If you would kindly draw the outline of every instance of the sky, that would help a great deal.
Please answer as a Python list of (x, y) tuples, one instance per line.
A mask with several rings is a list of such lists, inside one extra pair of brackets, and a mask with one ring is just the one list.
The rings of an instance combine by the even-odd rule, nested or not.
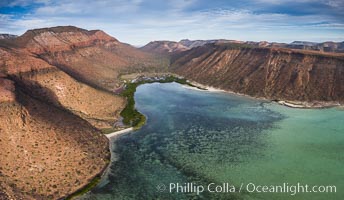
[(20, 35), (29, 29), (57, 26), (71, 25), (87, 29), (100, 29), (123, 42), (139, 46), (155, 40), (169, 40), (178, 41), (182, 39), (228, 39), (248, 41), (266, 41), (275, 42), (310, 41), (314, 42), (335, 41), (344, 41), (344, 0), (209, 0), (90, 0), (0, 0), (0, 33), (7, 33)]

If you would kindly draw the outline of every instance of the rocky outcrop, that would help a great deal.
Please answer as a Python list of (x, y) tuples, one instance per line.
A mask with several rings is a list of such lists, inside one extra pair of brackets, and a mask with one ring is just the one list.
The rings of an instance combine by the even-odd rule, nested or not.
[(171, 70), (176, 73), (185, 77), (203, 84), (257, 97), (263, 97), (271, 99), (276, 99), (306, 101), (310, 102), (315, 101), (327, 101), (344, 102), (344, 58), (342, 54), (317, 53), (296, 50), (273, 48), (257, 48), (236, 44), (208, 44), (176, 55), (172, 58)]

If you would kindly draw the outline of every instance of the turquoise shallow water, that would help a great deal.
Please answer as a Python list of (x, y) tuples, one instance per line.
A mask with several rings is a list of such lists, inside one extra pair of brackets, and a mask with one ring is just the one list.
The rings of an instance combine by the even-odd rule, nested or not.
[[(148, 118), (147, 123), (143, 128), (112, 141), (113, 161), (110, 166), (109, 171), (98, 186), (79, 199), (306, 199), (343, 199), (344, 193), (344, 110), (334, 109), (294, 109), (267, 102), (224, 93), (218, 93), (190, 90), (176, 83), (161, 84), (160, 83), (140, 85), (135, 94), (136, 106), (140, 112), (144, 113)], [(298, 193), (294, 196), (289, 193), (266, 193), (250, 192), (244, 189), (250, 183), (257, 185), (306, 184), (310, 186), (332, 185), (336, 186), (336, 193)], [(192, 183), (196, 185), (206, 187), (205, 191), (198, 195), (194, 192), (179, 193), (175, 191), (169, 192), (170, 183)], [(238, 189), (243, 185), (242, 191), (217, 193), (207, 192), (207, 187), (210, 182), (219, 185), (226, 183), (233, 185)], [(164, 183), (166, 190), (162, 192), (157, 190), (162, 188)]]

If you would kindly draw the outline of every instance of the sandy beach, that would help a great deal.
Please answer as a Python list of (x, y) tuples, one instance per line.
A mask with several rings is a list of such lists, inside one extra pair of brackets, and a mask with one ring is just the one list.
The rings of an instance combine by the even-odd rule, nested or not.
[(127, 133), (128, 133), (134, 130), (132, 127), (130, 128), (124, 129), (122, 130), (107, 134), (105, 136), (109, 139), (114, 137), (117, 136)]
[[(327, 102), (323, 101), (305, 102), (299, 102), (283, 100), (278, 100), (277, 103), (281, 105), (293, 108), (320, 108), (339, 107), (343, 107), (343, 105), (338, 102), (333, 102), (331, 101)], [(199, 83), (194, 81), (189, 82), (197, 87), (193, 87), (184, 85), (183, 87), (194, 90), (204, 91), (211, 92), (223, 92), (237, 95), (255, 99), (270, 101), (274, 101), (273, 100), (262, 97), (255, 97), (244, 94), (222, 89), (217, 88), (205, 85)], [(205, 90), (200, 89), (198, 88), (202, 88)]]

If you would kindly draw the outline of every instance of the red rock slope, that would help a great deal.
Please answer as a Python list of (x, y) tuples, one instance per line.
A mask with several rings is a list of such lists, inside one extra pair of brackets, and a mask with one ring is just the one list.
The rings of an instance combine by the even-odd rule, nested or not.
[(297, 50), (274, 48), (256, 48), (245, 45), (233, 44), (209, 44), (204, 46), (192, 49), (181, 53), (173, 57), (171, 63), (171, 70), (176, 73), (203, 84), (257, 97), (265, 97), (271, 99), (277, 99), (303, 101), (311, 102), (316, 101), (327, 101), (344, 102), (344, 58), (343, 54), (325, 53)]

